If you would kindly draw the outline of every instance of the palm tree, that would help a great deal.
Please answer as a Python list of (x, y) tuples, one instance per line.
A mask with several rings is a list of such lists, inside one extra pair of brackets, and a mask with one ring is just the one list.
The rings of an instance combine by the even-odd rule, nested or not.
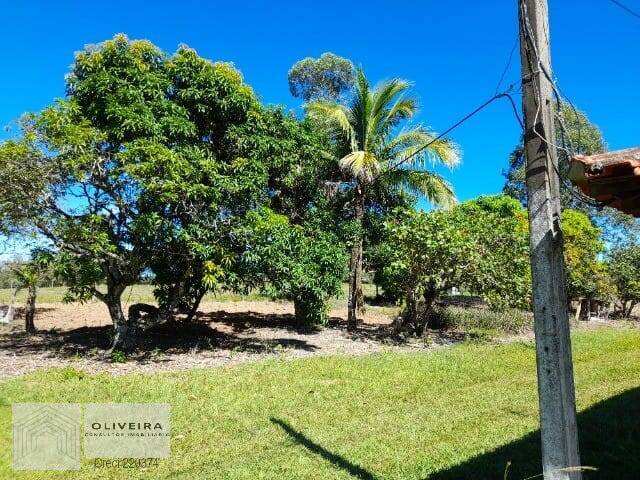
[[(417, 99), (407, 94), (411, 84), (401, 79), (390, 79), (371, 89), (363, 71), (359, 68), (352, 96), (346, 104), (323, 100), (312, 101), (306, 105), (307, 114), (327, 125), (336, 145), (345, 145), (340, 154), (339, 166), (347, 176), (353, 192), (353, 214), (356, 221), (362, 225), (368, 193), (375, 182), (384, 188), (402, 190), (426, 199), (434, 205), (446, 207), (456, 201), (451, 185), (443, 178), (427, 168), (437, 164), (453, 167), (459, 163), (459, 151), (457, 146), (449, 140), (441, 139), (434, 141), (435, 135), (425, 128), (418, 126), (410, 127), (405, 123), (417, 113)], [(362, 292), (362, 260), (363, 244), (361, 234), (351, 250), (348, 308), (348, 329), (355, 329), (364, 303)]]

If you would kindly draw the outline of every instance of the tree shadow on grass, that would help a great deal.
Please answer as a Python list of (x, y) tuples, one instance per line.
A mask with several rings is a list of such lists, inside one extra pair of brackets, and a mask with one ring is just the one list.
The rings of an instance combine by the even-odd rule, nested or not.
[[(597, 471), (583, 471), (583, 480), (640, 480), (640, 387), (627, 391), (598, 403), (578, 415), (581, 460), (582, 466), (595, 467)], [(507, 479), (520, 480), (542, 473), (541, 463), (540, 432), (536, 431), (518, 440), (485, 454), (480, 455), (458, 465), (428, 476), (428, 480), (487, 480), (503, 479), (506, 465), (511, 462)]]
[(281, 428), (297, 443), (303, 446), (312, 452), (320, 456), (335, 466), (347, 472), (354, 477), (363, 480), (376, 480), (377, 478), (372, 473), (361, 467), (349, 461), (343, 457), (330, 451), (316, 443), (300, 432), (296, 430), (283, 420), (271, 417), (270, 421)]
[[(582, 475), (584, 480), (640, 480), (640, 388), (635, 388), (605, 400), (580, 413), (578, 417), (581, 459), (582, 466), (596, 468), (596, 471), (585, 470)], [(506, 465), (510, 464), (506, 478), (510, 480), (522, 480), (533, 477), (539, 479), (542, 471), (540, 441), (540, 431), (535, 431), (513, 442), (449, 468), (429, 475), (425, 480), (502, 480), (505, 476)], [(279, 426), (296, 442), (357, 478), (372, 480), (377, 478), (374, 474), (317, 444), (282, 420), (271, 418), (271, 422)]]

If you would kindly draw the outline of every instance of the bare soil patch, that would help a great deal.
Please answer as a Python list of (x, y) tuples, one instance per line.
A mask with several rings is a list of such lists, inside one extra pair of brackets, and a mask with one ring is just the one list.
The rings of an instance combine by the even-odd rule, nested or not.
[(142, 337), (139, 351), (129, 356), (125, 363), (115, 363), (106, 353), (110, 343), (111, 323), (105, 307), (100, 303), (74, 304), (39, 304), (36, 317), (37, 334), (27, 335), (23, 330), (20, 314), (12, 325), (0, 327), (0, 378), (18, 376), (40, 368), (69, 366), (92, 373), (103, 372), (122, 374), (133, 372), (151, 372), (226, 366), (269, 358), (296, 358), (314, 355), (331, 355), (336, 354), (359, 355), (388, 350), (419, 351), (453, 343), (464, 339), (463, 335), (432, 332), (429, 339), (404, 338), (392, 335), (389, 326), (392, 320), (385, 309), (369, 306), (366, 321), (355, 334), (346, 331), (346, 309), (333, 309), (329, 324), (323, 328), (310, 328), (295, 322), (292, 303), (287, 302), (239, 301), (235, 302), (204, 302), (195, 321), (187, 323), (180, 320), (156, 327)]

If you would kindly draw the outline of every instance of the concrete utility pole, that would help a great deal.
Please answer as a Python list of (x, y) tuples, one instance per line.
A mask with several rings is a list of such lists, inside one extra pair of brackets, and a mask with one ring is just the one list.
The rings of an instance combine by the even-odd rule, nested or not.
[(553, 91), (550, 79), (551, 75), (547, 0), (518, 0), (522, 70), (523, 104), (525, 123), (526, 182), (527, 186), (530, 235), (530, 250), (533, 281), (533, 307), (534, 313), (543, 470), (545, 480), (580, 480), (580, 471), (568, 471), (567, 468), (580, 466), (576, 419), (575, 396), (564, 266), (562, 233), (560, 226), (560, 193), (555, 144)]

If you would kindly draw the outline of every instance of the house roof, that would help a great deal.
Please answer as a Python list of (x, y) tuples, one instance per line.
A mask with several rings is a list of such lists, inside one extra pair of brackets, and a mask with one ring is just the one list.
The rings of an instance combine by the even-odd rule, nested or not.
[(572, 158), (570, 164), (569, 177), (582, 191), (586, 195), (606, 205), (636, 217), (640, 217), (640, 147), (622, 150), (589, 156), (577, 155)]

